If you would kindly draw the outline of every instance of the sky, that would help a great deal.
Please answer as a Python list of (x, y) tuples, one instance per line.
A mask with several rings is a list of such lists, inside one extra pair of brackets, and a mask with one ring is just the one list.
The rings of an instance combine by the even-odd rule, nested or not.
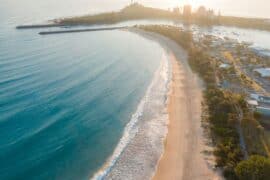
[[(30, 14), (31, 13), (47, 12), (49, 11), (52, 17), (64, 16), (71, 15), (69, 16), (78, 15), (89, 14), (107, 11), (118, 10), (129, 4), (131, 0), (0, 0), (0, 11), (19, 9), (19, 11), (22, 4), (24, 8), (20, 10), (26, 13), (28, 10)], [(213, 9), (217, 12), (221, 11), (222, 15), (230, 15), (244, 17), (259, 17), (270, 18), (270, 0), (133, 0), (148, 6), (162, 8), (166, 9), (171, 8), (177, 6), (182, 6), (185, 4), (191, 4), (195, 10), (200, 4)]]
[(205, 5), (207, 7), (215, 9), (216, 11), (220, 10), (222, 14), (229, 15), (239, 16), (250, 17), (263, 17), (270, 18), (270, 0), (138, 0), (136, 1), (144, 3), (148, 5), (154, 4), (161, 7), (169, 6), (173, 6), (186, 4), (190, 4), (195, 8), (196, 8), (201, 5)]

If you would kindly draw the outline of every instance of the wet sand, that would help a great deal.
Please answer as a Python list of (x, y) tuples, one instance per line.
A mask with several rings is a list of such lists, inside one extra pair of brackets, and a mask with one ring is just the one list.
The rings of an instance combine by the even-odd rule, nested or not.
[(201, 108), (203, 86), (199, 78), (191, 70), (187, 62), (187, 53), (179, 46), (171, 40), (159, 35), (139, 30), (133, 30), (132, 31), (157, 42), (167, 51), (170, 56), (170, 59), (172, 67), (172, 77), (171, 81), (168, 108), (169, 119), (168, 132), (164, 145), (165, 147), (164, 152), (157, 166), (156, 172), (153, 177), (154, 180), (213, 180), (222, 179), (220, 175), (213, 169), (213, 155), (207, 155), (204, 152), (211, 150), (211, 147), (205, 145), (207, 140), (205, 137), (201, 125)]

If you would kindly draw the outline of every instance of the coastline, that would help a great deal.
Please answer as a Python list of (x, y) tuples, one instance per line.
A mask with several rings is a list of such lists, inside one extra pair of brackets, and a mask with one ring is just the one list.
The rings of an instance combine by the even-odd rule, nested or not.
[(169, 102), (167, 109), (169, 117), (168, 132), (164, 142), (164, 150), (157, 165), (155, 174), (152, 178), (153, 180), (176, 179), (212, 179), (214, 180), (223, 179), (221, 175), (216, 171), (214, 169), (214, 157), (206, 152), (211, 152), (212, 148), (213, 147), (205, 145), (207, 140), (203, 132), (201, 121), (201, 108), (203, 86), (199, 78), (191, 70), (188, 64), (187, 59), (188, 57), (186, 52), (174, 42), (164, 37), (154, 33), (147, 32), (133, 28), (129, 30), (146, 38), (157, 42), (166, 50), (169, 55), (169, 59), (172, 66), (172, 76), (170, 86)]
[(140, 179), (151, 179), (156, 169), (156, 165), (162, 153), (163, 147), (164, 146), (163, 142), (167, 133), (168, 115), (167, 110), (169, 85), (171, 74), (171, 66), (167, 58), (167, 54), (163, 51), (159, 66), (155, 72), (144, 96), (138, 106), (130, 121), (124, 129), (123, 135), (111, 156), (105, 163), (102, 168), (97, 171), (91, 179), (101, 180), (102, 179), (129, 179), (133, 180)]

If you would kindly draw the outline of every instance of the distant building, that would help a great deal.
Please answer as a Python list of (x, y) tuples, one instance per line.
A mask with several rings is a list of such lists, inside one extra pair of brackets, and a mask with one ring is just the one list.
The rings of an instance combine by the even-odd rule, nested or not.
[(210, 19), (214, 19), (215, 18), (215, 14), (213, 9), (209, 9), (207, 12), (207, 17)]
[(204, 6), (201, 6), (197, 9), (196, 14), (197, 18), (201, 19), (202, 20), (212, 20), (216, 17), (215, 16), (214, 10), (210, 9), (207, 10)]
[(197, 16), (202, 17), (206, 17), (207, 15), (207, 11), (205, 7), (204, 6), (200, 6), (197, 11), (196, 14)]
[(192, 6), (190, 5), (185, 5), (183, 9), (183, 16), (187, 18), (191, 16), (192, 12)]
[(179, 7), (175, 7), (174, 9), (173, 7), (173, 13), (178, 14), (182, 13), (180, 12), (180, 8)]

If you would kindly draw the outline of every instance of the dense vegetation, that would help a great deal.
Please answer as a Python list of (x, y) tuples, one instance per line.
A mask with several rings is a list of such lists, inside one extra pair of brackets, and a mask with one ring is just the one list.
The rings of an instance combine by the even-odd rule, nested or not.
[[(215, 67), (216, 64), (212, 58), (208, 55), (206, 51), (201, 48), (200, 44), (196, 44), (193, 40), (191, 32), (186, 32), (177, 27), (171, 26), (152, 25), (150, 26), (139, 26), (141, 29), (163, 35), (173, 40), (188, 51), (189, 55), (189, 63), (192, 69), (199, 74), (199, 75), (204, 81), (206, 87), (204, 94), (205, 103), (207, 106), (208, 121), (210, 125), (211, 135), (213, 141), (215, 145), (216, 166), (222, 168), (226, 179), (233, 179), (231, 180), (241, 179), (247, 175), (252, 169), (245, 171), (246, 163), (245, 164), (243, 153), (241, 149), (239, 140), (240, 138), (237, 129), (240, 125), (239, 122), (240, 114), (239, 109), (243, 110), (243, 114), (245, 126), (249, 126), (251, 130), (250, 131), (256, 131), (256, 127), (251, 127), (255, 124), (251, 123), (253, 119), (248, 110), (246, 102), (243, 96), (232, 92), (221, 89), (217, 86)], [(254, 174), (245, 180), (254, 179), (262, 180), (267, 174), (257, 176), (257, 173), (252, 173)], [(264, 155), (263, 151), (257, 150), (251, 154), (260, 154)], [(257, 141), (258, 133), (254, 132), (255, 141)], [(253, 135), (249, 132), (245, 135)], [(254, 166), (256, 169), (256, 162)], [(259, 171), (263, 173), (265, 171)]]
[(262, 156), (254, 155), (256, 156), (251, 156), (248, 160), (240, 162), (237, 166), (236, 169), (236, 173), (240, 180), (269, 180), (270, 176), (270, 160)]
[(183, 31), (179, 32), (180, 29), (178, 27), (174, 26), (170, 26), (152, 25), (140, 25), (139, 28), (144, 30), (147, 31), (154, 32), (162, 35), (169, 38), (177, 43), (186, 49), (190, 49), (190, 48), (192, 44), (192, 34), (191, 32)]
[(124, 21), (132, 20), (149, 19), (175, 19), (180, 17), (174, 13), (166, 10), (158, 9), (147, 7), (145, 7), (139, 4), (135, 3), (126, 7), (125, 8), (118, 12), (114, 12), (104, 13), (93, 15), (89, 15), (78, 17), (66, 18), (59, 21), (58, 23), (63, 24), (93, 24), (109, 24), (116, 23)]
[(243, 158), (243, 154), (240, 147), (239, 142), (239, 135), (236, 128), (238, 121), (238, 113), (235, 106), (242, 101), (241, 96), (237, 96), (230, 92), (225, 92), (217, 88), (208, 88), (205, 92), (206, 103), (208, 107), (209, 119), (208, 119), (211, 125), (212, 138), (216, 147), (214, 154), (215, 154), (216, 158), (216, 163), (217, 167), (223, 168), (224, 172), (224, 176), (228, 179), (235, 179), (234, 169), (237, 165)]

